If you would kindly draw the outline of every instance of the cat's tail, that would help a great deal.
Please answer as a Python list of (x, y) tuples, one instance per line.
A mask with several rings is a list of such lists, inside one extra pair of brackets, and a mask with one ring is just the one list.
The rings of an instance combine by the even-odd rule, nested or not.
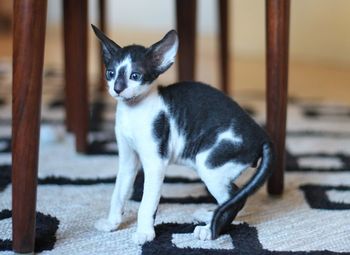
[(261, 162), (256, 171), (249, 181), (238, 191), (234, 195), (232, 198), (221, 205), (215, 210), (212, 220), (211, 225), (211, 229), (212, 239), (216, 239), (224, 229), (227, 225), (231, 223), (238, 212), (241, 209), (246, 198), (257, 190), (262, 185), (272, 172), (271, 168), (274, 156), (273, 150), (273, 146), (271, 142), (265, 142), (262, 147), (262, 157)]

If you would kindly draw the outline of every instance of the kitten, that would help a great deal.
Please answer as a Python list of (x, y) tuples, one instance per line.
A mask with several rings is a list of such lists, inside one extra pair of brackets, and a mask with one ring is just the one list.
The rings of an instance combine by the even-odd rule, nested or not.
[[(112, 231), (117, 229), (122, 220), (123, 206), (130, 193), (137, 171), (142, 164), (145, 176), (143, 197), (139, 208), (137, 229), (134, 239), (140, 245), (155, 238), (154, 219), (160, 197), (161, 188), (167, 166), (172, 163), (185, 165), (195, 169), (220, 206), (215, 210), (211, 223), (204, 226), (197, 226), (194, 231), (194, 235), (201, 240), (216, 239), (231, 222), (243, 206), (247, 197), (260, 187), (270, 174), (273, 157), (272, 145), (268, 136), (238, 104), (219, 91), (207, 85), (196, 82), (181, 82), (165, 87), (155, 85), (155, 79), (173, 64), (178, 49), (178, 36), (174, 30), (167, 33), (163, 39), (148, 48), (136, 44), (122, 48), (92, 25), (94, 31), (102, 44), (102, 53), (105, 66), (109, 94), (118, 101), (115, 130), (119, 148), (119, 170), (111, 201), (108, 219), (102, 219), (95, 224), (97, 230)], [(261, 157), (260, 164), (251, 178), (240, 190), (232, 183), (243, 171), (252, 166), (256, 166)]]

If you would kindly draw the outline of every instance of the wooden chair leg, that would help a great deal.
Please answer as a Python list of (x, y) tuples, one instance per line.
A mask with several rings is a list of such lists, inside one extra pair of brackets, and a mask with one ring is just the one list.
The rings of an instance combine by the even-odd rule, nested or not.
[(266, 8), (267, 56), (267, 129), (275, 145), (276, 156), (274, 166), (274, 171), (268, 182), (268, 193), (277, 195), (282, 194), (284, 185), (285, 151), (286, 125), (288, 85), (288, 59), (289, 37), (289, 26), (290, 0), (266, 0)]
[(219, 15), (218, 13), (219, 21), (219, 42), (220, 48), (219, 52), (220, 64), (219, 69), (220, 67), (220, 82), (221, 88), (224, 93), (229, 94), (229, 81), (230, 75), (229, 71), (230, 67), (229, 36), (229, 25), (228, 20), (229, 4), (228, 0), (219, 0)]
[(12, 124), (12, 200), (13, 238), (13, 251), (20, 253), (30, 253), (34, 251), (35, 228), (36, 193), (38, 160), (40, 123), (40, 115), (43, 67), (45, 35), (47, 4), (47, 0), (15, 0), (14, 5), (13, 50), (13, 94), (12, 111), (13, 115)]
[[(101, 31), (106, 32), (106, 11), (105, 13), (106, 7), (106, 1), (104, 0), (99, 0), (99, 27)], [(106, 90), (105, 70), (104, 64), (102, 58), (100, 58), (100, 72), (99, 91), (101, 91), (102, 92)], [(102, 51), (102, 45), (100, 45), (101, 49), (101, 53)]]
[(76, 150), (79, 152), (86, 152), (87, 148), (88, 118), (88, 97), (87, 64), (87, 0), (64, 0), (64, 8), (65, 62), (66, 84), (67, 117), (69, 117), (68, 121), (76, 137)]
[(195, 42), (196, 30), (196, 8), (197, 4), (196, 0), (176, 0), (177, 33), (178, 33), (180, 43), (178, 53), (178, 78), (180, 81), (187, 80), (193, 80), (195, 73), (195, 56), (196, 46)]
[(70, 69), (70, 58), (72, 54), (74, 54), (72, 51), (72, 47), (70, 47), (70, 42), (72, 41), (71, 34), (69, 31), (71, 25), (70, 22), (71, 22), (67, 16), (68, 16), (69, 8), (70, 8), (67, 3), (66, 5), (66, 0), (65, 0), (61, 3), (63, 3), (63, 10), (64, 14), (63, 21), (63, 30), (64, 50), (65, 72), (65, 102), (66, 124), (66, 128), (68, 132), (73, 132), (73, 115), (72, 111), (73, 105), (71, 105), (71, 104), (74, 99), (70, 98), (72, 97), (72, 86), (70, 86), (70, 82), (68, 82), (75, 78), (70, 76), (74, 76), (73, 70)]

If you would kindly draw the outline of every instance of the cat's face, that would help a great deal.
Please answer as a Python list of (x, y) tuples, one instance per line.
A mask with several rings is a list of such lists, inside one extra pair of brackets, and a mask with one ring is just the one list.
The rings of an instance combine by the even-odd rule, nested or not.
[(178, 40), (177, 33), (173, 30), (167, 33), (163, 39), (148, 48), (142, 46), (136, 45), (127, 46), (122, 48), (110, 39), (94, 26), (92, 26), (97, 36), (101, 41), (103, 50), (102, 53), (106, 69), (106, 79), (108, 83), (108, 90), (111, 96), (119, 100), (127, 102), (134, 102), (146, 95), (151, 88), (151, 84), (159, 75), (167, 70), (172, 64), (174, 62), (178, 46)]

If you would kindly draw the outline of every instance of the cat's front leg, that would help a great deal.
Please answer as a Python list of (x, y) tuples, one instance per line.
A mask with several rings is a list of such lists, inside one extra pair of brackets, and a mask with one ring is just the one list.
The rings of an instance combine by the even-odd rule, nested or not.
[(138, 244), (143, 244), (154, 239), (155, 235), (154, 227), (154, 223), (156, 211), (158, 206), (161, 194), (161, 187), (164, 179), (165, 169), (165, 165), (159, 158), (159, 161), (152, 157), (149, 157), (145, 163), (142, 159), (142, 164), (144, 169), (144, 173), (145, 177), (143, 195), (142, 200), (140, 205), (138, 213), (138, 217), (137, 230), (134, 236), (134, 241)]
[(117, 229), (122, 220), (123, 209), (126, 201), (130, 195), (137, 172), (137, 171), (140, 166), (138, 157), (136, 153), (121, 136), (118, 136), (119, 163), (119, 168), (115, 185), (110, 204), (110, 208), (108, 218), (103, 218), (97, 221), (94, 227), (99, 230), (108, 232), (113, 231)]

